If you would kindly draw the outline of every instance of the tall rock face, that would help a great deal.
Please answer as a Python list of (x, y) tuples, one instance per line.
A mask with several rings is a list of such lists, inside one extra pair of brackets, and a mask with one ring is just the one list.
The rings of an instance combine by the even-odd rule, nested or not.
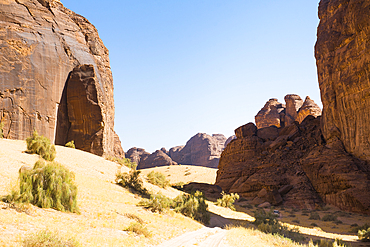
[(299, 95), (293, 94), (289, 94), (284, 97), (286, 104), (281, 104), (278, 100), (274, 98), (267, 101), (263, 108), (258, 112), (255, 118), (256, 125), (258, 129), (274, 126), (279, 128), (287, 126), (291, 124), (295, 121), (302, 122), (309, 114), (316, 117), (321, 116), (321, 110), (319, 106), (312, 100), (307, 96), (304, 102)]
[(318, 77), (323, 107), (323, 134), (326, 140), (338, 138), (342, 141), (346, 150), (355, 156), (370, 162), (370, 145), (369, 140), (370, 134), (370, 127), (369, 123), (370, 119), (370, 88), (369, 83), (370, 75), (369, 71), (370, 55), (370, 43), (366, 41), (370, 38), (370, 24), (369, 13), (370, 2), (365, 0), (322, 0), (319, 5), (319, 14), (320, 22), (317, 34), (317, 42), (315, 48), (315, 54), (318, 72)]
[(122, 156), (123, 150), (119, 146), (119, 139), (114, 130), (114, 115), (113, 82), (109, 61), (108, 51), (99, 37), (97, 30), (88, 20), (64, 7), (58, 0), (6, 0), (0, 2), (0, 101), (1, 121), (4, 125), (4, 137), (14, 139), (24, 139), (32, 134), (34, 129), (57, 144), (63, 145), (68, 141), (74, 139), (77, 148), (100, 155), (109, 155)]
[(169, 149), (170, 158), (179, 164), (188, 165), (194, 165), (215, 168), (217, 168), (220, 156), (224, 148), (225, 143), (227, 139), (224, 135), (220, 134), (215, 134), (211, 136), (207, 134), (203, 133), (198, 133), (189, 140), (184, 147), (180, 146)]

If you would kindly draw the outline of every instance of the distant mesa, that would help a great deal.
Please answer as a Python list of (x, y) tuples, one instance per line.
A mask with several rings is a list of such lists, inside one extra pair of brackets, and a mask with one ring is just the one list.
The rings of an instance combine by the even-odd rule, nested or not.
[(204, 133), (198, 133), (187, 142), (185, 146), (178, 146), (171, 148), (168, 152), (165, 147), (150, 154), (143, 149), (137, 148), (132, 148), (126, 152), (126, 158), (130, 159), (138, 164), (138, 169), (150, 168), (152, 167), (174, 165), (180, 164), (184, 165), (205, 166), (203, 167), (217, 168), (220, 156), (225, 146), (226, 142), (236, 138), (231, 136), (228, 140), (223, 134), (213, 134), (212, 136)]
[(63, 145), (69, 141), (74, 140), (76, 148), (99, 155), (124, 156), (118, 135), (114, 131), (114, 115), (113, 80), (109, 60), (109, 53), (99, 36), (95, 27), (85, 18), (64, 7), (61, 2), (54, 0), (27, 0), (20, 3), (14, 0), (0, 1), (1, 16), (0, 29), (7, 31), (0, 33), (1, 56), (0, 61), (0, 103), (1, 121), (4, 125), (4, 138), (24, 140), (31, 135), (34, 129), (51, 140), (54, 144)]

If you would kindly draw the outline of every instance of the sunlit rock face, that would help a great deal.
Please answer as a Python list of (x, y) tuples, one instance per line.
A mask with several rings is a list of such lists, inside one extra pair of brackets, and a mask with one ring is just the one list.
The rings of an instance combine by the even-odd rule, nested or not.
[(315, 48), (315, 55), (317, 63), (318, 77), (323, 107), (323, 134), (326, 140), (338, 138), (342, 141), (346, 150), (357, 157), (369, 161), (370, 159), (370, 107), (370, 86), (369, 82), (370, 78), (370, 43), (368, 42), (370, 35), (370, 2), (365, 0), (322, 0), (319, 5), (319, 14), (320, 22), (317, 34), (317, 42)]
[(0, 5), (0, 100), (1, 121), (4, 125), (4, 137), (14, 139), (24, 139), (32, 134), (34, 129), (57, 144), (64, 145), (67, 141), (74, 140), (77, 148), (100, 155), (113, 155), (122, 157), (123, 153), (118, 136), (114, 133), (114, 114), (113, 83), (112, 74), (110, 68), (108, 51), (99, 37), (96, 29), (88, 20), (64, 7), (59, 1), (51, 0), (1, 0)]

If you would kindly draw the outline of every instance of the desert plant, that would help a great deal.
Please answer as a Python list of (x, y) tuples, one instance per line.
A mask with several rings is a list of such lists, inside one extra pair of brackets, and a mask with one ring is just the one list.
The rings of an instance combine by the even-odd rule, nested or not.
[(210, 215), (208, 211), (207, 212), (208, 205), (207, 205), (205, 200), (206, 200), (202, 192), (198, 191), (194, 192), (190, 193), (192, 194), (184, 194), (180, 195), (174, 199), (173, 207), (176, 212), (179, 212), (186, 216), (201, 222), (205, 224), (208, 224), (210, 219)]
[(139, 235), (144, 235), (146, 237), (150, 237), (151, 235), (151, 234), (146, 227), (142, 224), (137, 222), (132, 222), (126, 229), (125, 227), (125, 231), (133, 232)]
[(324, 239), (320, 239), (318, 240), (312, 241), (312, 240), (310, 241), (309, 246), (316, 247), (348, 247), (348, 245), (344, 243), (344, 241), (340, 239), (335, 239), (335, 241), (328, 240)]
[(56, 155), (56, 153), (55, 146), (51, 144), (49, 139), (47, 137), (38, 135), (37, 131), (35, 129), (32, 135), (26, 139), (27, 146), (27, 150), (26, 152), (30, 153), (34, 153), (39, 155), (44, 159), (49, 161), (53, 161)]
[(169, 181), (165, 179), (167, 178), (162, 174), (163, 173), (151, 171), (147, 176), (148, 181), (153, 184), (156, 185), (160, 186), (162, 188), (167, 188), (165, 187), (169, 186)]
[(358, 237), (360, 241), (370, 241), (370, 227), (367, 229), (359, 230), (358, 233)]
[(66, 143), (65, 146), (66, 147), (72, 148), (75, 149), (75, 147), (74, 140), (71, 141)]
[(129, 173), (120, 173), (120, 172), (116, 174), (116, 183), (126, 188), (131, 189), (142, 195), (146, 196), (150, 195), (150, 194), (147, 189), (143, 187), (143, 182), (139, 176), (141, 172), (133, 169), (131, 169)]
[(310, 215), (309, 219), (314, 220), (320, 220), (320, 215), (316, 212), (311, 212)]
[(81, 246), (80, 244), (75, 238), (62, 236), (56, 232), (54, 232), (47, 230), (43, 230), (36, 233), (29, 235), (22, 241), (24, 247), (48, 247), (52, 246), (55, 247), (76, 247)]
[(351, 225), (352, 229), (349, 231), (352, 233), (358, 233), (358, 231), (363, 230), (368, 230), (366, 229), (370, 228), (370, 224), (369, 223), (365, 223), (365, 224), (360, 226), (356, 223)]
[(337, 216), (332, 214), (327, 214), (323, 216), (321, 220), (324, 221), (337, 221)]
[(171, 184), (171, 188), (172, 187), (179, 190), (183, 189), (183, 186), (186, 184), (183, 182), (178, 182), (174, 184)]
[(158, 194), (150, 196), (150, 199), (144, 199), (138, 203), (138, 206), (142, 206), (146, 208), (151, 210), (152, 212), (156, 212), (160, 213), (165, 212), (172, 206), (173, 202), (172, 200), (159, 193)]
[(234, 204), (235, 200), (237, 200), (239, 199), (239, 195), (236, 193), (227, 194), (224, 192), (222, 192), (222, 198), (217, 199), (217, 202), (215, 204), (219, 206), (224, 207), (231, 208), (229, 209), (235, 210)]
[(134, 162), (133, 162), (128, 158), (120, 158), (112, 156), (107, 156), (106, 158), (107, 160), (115, 162), (121, 165), (121, 166), (125, 166), (131, 169), (132, 169), (136, 170), (137, 166), (138, 165)]
[(130, 213), (125, 213), (124, 216), (128, 218), (136, 221), (141, 224), (144, 224), (144, 222), (141, 218), (134, 214)]
[(2, 121), (0, 124), (0, 138), (4, 138), (4, 124)]
[(14, 191), (9, 195), (5, 197), (5, 201), (9, 203), (30, 203), (42, 208), (52, 208), (61, 211), (79, 212), (77, 205), (77, 188), (74, 182), (74, 174), (57, 162), (46, 162), (43, 160), (39, 160), (34, 165), (33, 169), (20, 172), (19, 185), (19, 191)]

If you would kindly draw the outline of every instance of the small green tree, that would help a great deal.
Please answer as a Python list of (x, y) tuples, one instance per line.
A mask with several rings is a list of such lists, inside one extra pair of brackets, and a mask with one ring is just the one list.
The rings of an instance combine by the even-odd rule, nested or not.
[(235, 210), (235, 209), (234, 205), (233, 205), (235, 201), (239, 199), (239, 195), (236, 193), (227, 194), (224, 192), (222, 192), (222, 198), (217, 199), (216, 205), (223, 207), (225, 207), (229, 208), (233, 210)]
[(34, 153), (39, 155), (44, 159), (49, 161), (53, 161), (56, 155), (56, 153), (55, 146), (51, 144), (49, 139), (48, 138), (43, 136), (39, 136), (36, 130), (34, 130), (33, 135), (29, 137), (26, 139), (27, 147), (27, 152), (30, 153)]

